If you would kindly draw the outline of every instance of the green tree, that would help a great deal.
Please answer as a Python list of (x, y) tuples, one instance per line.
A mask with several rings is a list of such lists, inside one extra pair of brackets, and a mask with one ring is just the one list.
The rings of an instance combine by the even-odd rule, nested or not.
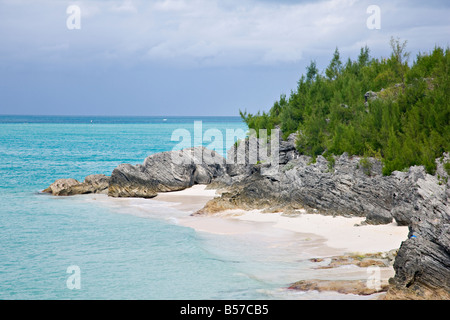
[(410, 55), (410, 53), (406, 51), (407, 41), (400, 42), (400, 38), (391, 37), (390, 44), (392, 50), (391, 59), (393, 63), (393, 68), (400, 78), (403, 83), (405, 82), (405, 74), (407, 70), (408, 66), (408, 62)]
[(317, 68), (315, 60), (314, 62), (313, 60), (307, 68), (306, 81), (308, 83), (314, 82), (313, 81), (318, 74), (318, 72), (319, 72)]
[(342, 63), (340, 59), (340, 55), (338, 49), (339, 48), (336, 48), (334, 53), (333, 58), (330, 63), (325, 72), (326, 75), (329, 80), (334, 80), (338, 77), (342, 70)]
[[(390, 43), (392, 50), (390, 58), (370, 58), (368, 46), (362, 48), (356, 61), (349, 59), (343, 66), (337, 47), (334, 52), (333, 57), (322, 76), (313, 60), (298, 81), (296, 90), (291, 91), (289, 97), (281, 95), (268, 112), (252, 114), (241, 112), (242, 117), (249, 127), (257, 130), (265, 128), (269, 130), (280, 125), (285, 139), (290, 133), (299, 132), (297, 150), (302, 153), (314, 157), (322, 155), (331, 161), (334, 155), (339, 155), (344, 152), (365, 157), (376, 156), (383, 160), (383, 174), (390, 174), (396, 170), (402, 170), (412, 165), (423, 165), (430, 174), (436, 169), (435, 159), (450, 151), (450, 48), (435, 47), (430, 53), (419, 53), (410, 67), (408, 63), (409, 53), (405, 51), (407, 42), (392, 38)], [(377, 98), (365, 101), (365, 93), (370, 90), (376, 92)]]

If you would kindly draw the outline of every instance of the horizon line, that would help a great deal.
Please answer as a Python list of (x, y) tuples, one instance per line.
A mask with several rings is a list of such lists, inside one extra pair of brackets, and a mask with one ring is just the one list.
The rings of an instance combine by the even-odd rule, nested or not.
[(240, 117), (239, 115), (233, 116), (235, 115), (179, 115), (74, 115), (76, 114), (68, 115), (46, 114), (0, 114), (0, 116), (37, 116), (58, 117), (162, 117), (160, 118), (168, 117), (166, 118), (175, 117)]

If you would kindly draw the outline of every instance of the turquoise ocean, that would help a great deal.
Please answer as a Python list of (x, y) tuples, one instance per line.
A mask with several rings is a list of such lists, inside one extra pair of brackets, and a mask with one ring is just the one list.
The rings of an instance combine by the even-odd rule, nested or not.
[[(302, 273), (302, 263), (297, 255), (284, 254), (268, 243), (264, 246), (259, 245), (260, 240), (243, 235), (238, 237), (200, 232), (176, 223), (176, 217), (180, 215), (174, 208), (161, 205), (145, 205), (145, 211), (140, 207), (113, 205), (92, 201), (92, 196), (56, 197), (40, 192), (58, 178), (74, 178), (82, 182), (86, 175), (101, 173), (109, 175), (116, 166), (122, 163), (138, 164), (153, 153), (172, 150), (178, 142), (170, 140), (175, 129), (185, 129), (193, 133), (195, 121), (201, 121), (203, 132), (209, 129), (227, 130), (248, 129), (239, 117), (75, 117), (53, 116), (0, 116), (0, 299), (222, 299), (258, 299), (311, 298), (311, 296), (294, 293), (285, 289), (290, 281), (298, 280)], [(67, 283), (72, 275), (70, 265), (79, 267), (79, 289), (70, 289)]]
[[(245, 273), (247, 260), (230, 250), (225, 254), (223, 237), (199, 233), (190, 228), (180, 226), (168, 219), (139, 215), (86, 201), (84, 196), (66, 197), (54, 197), (40, 192), (58, 178), (74, 178), (81, 181), (89, 174), (101, 173), (109, 175), (119, 163), (141, 164), (147, 156), (159, 152), (172, 150), (178, 142), (170, 140), (174, 130), (183, 128), (193, 133), (194, 121), (202, 121), (203, 132), (211, 128), (220, 130), (246, 128), (239, 117), (75, 117), (53, 116), (0, 116), (0, 299), (260, 299), (271, 298), (265, 291), (278, 286), (273, 283), (266, 283)], [(80, 289), (69, 289), (66, 282), (72, 274), (67, 272), (69, 266), (79, 266)], [(159, 207), (155, 211), (167, 211), (167, 216), (175, 215), (174, 209)]]

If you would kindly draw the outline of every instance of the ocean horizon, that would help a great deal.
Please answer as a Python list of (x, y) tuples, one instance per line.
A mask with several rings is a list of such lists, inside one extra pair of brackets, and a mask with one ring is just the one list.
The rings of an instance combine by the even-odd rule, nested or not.
[(159, 123), (164, 120), (168, 121), (168, 120), (182, 123), (189, 119), (197, 121), (218, 122), (228, 121), (233, 122), (242, 122), (242, 118), (239, 116), (149, 116), (139, 115), (131, 116), (109, 115), (22, 115), (6, 114), (4, 115), (0, 114), (0, 123), (64, 123), (79, 124), (83, 123), (112, 124), (120, 124)]

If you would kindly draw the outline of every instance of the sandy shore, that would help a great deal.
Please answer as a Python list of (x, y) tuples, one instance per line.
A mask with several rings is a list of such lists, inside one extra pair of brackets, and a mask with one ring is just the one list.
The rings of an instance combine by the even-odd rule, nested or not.
[(361, 225), (365, 218), (348, 218), (339, 216), (335, 217), (316, 214), (309, 214), (303, 213), (295, 217), (288, 217), (278, 214), (266, 214), (255, 211), (245, 212), (235, 217), (246, 221), (265, 222), (273, 222), (275, 227), (302, 233), (312, 233), (327, 239), (325, 243), (328, 246), (346, 252), (368, 253), (383, 252), (399, 248), (401, 244), (407, 237), (408, 231), (408, 227), (401, 227), (394, 223), (386, 225)]
[(154, 198), (150, 199), (153, 200), (171, 203), (173, 207), (177, 208), (178, 210), (192, 213), (200, 209), (210, 200), (217, 196), (216, 190), (207, 190), (205, 185), (195, 185), (190, 188), (179, 191), (160, 193)]
[[(348, 253), (352, 252), (365, 253), (385, 252), (390, 250), (399, 248), (401, 244), (407, 237), (409, 227), (399, 226), (395, 223), (384, 225), (361, 225), (365, 218), (354, 217), (350, 218), (338, 216), (334, 217), (317, 214), (310, 214), (300, 211), (298, 215), (292, 216), (286, 216), (280, 213), (262, 213), (258, 210), (249, 211), (239, 210), (231, 210), (209, 217), (195, 217), (188, 215), (180, 220), (180, 224), (190, 227), (200, 231), (224, 234), (233, 234), (250, 232), (261, 229), (261, 224), (274, 229), (284, 230), (302, 234), (314, 235), (318, 238), (324, 239), (323, 243), (332, 250), (327, 253)], [(206, 202), (218, 195), (215, 190), (207, 190), (205, 185), (196, 185), (191, 188), (181, 191), (159, 194), (154, 200), (172, 203), (179, 210), (191, 213), (203, 207)]]
[[(104, 195), (93, 195), (87, 198), (91, 201), (100, 201), (107, 205), (120, 209), (120, 212), (136, 214), (145, 217), (149, 216), (167, 219), (179, 225), (212, 235), (226, 236), (231, 245), (235, 254), (244, 254), (249, 261), (261, 259), (269, 263), (279, 260), (281, 268), (277, 265), (267, 274), (266, 269), (253, 268), (250, 272), (252, 277), (262, 280), (275, 281), (288, 285), (299, 280), (310, 279), (335, 280), (367, 280), (370, 275), (367, 268), (352, 266), (344, 266), (328, 269), (317, 268), (328, 263), (336, 256), (385, 252), (399, 248), (402, 242), (407, 238), (408, 228), (393, 223), (386, 225), (361, 225), (365, 218), (334, 217), (317, 214), (308, 214), (300, 209), (296, 215), (284, 215), (280, 213), (263, 213), (258, 210), (247, 211), (241, 210), (230, 210), (210, 216), (192, 216), (191, 214), (202, 208), (211, 199), (220, 195), (214, 190), (208, 190), (205, 185), (196, 185), (186, 190), (158, 194), (155, 198), (149, 199), (127, 198), (111, 198)], [(381, 293), (376, 293), (369, 296), (345, 295), (334, 293), (328, 293), (324, 295), (312, 292), (307, 295), (297, 297), (294, 292), (294, 299), (321, 299), (377, 299)], [(385, 282), (394, 275), (394, 267), (380, 267), (380, 280)], [(292, 297), (291, 291), (280, 288), (282, 296)], [(318, 264), (313, 262), (314, 258), (322, 258), (323, 262)]]

